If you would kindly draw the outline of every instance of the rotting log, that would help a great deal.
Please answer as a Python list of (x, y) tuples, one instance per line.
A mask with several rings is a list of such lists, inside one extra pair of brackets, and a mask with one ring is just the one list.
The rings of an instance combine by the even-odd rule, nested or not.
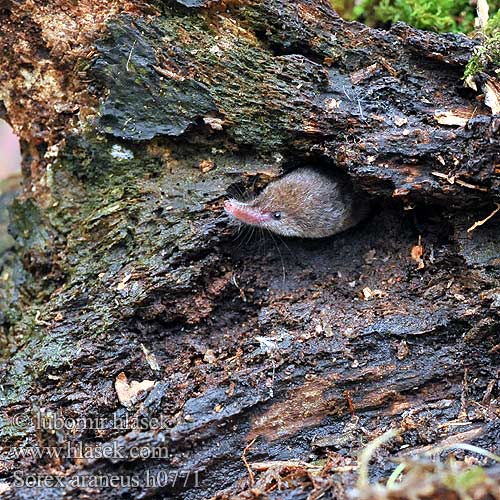
[[(196, 499), (216, 494), (252, 497), (251, 486), (265, 488), (257, 475), (273, 462), (314, 464), (325, 458), (335, 465), (321, 483), (303, 480), (281, 485), (291, 495), (323, 487), (333, 497), (344, 498), (357, 478), (356, 458), (367, 442), (393, 426), (403, 430), (399, 440), (379, 453), (371, 471), (373, 481), (392, 472), (391, 456), (449, 442), (468, 442), (499, 453), (498, 354), (500, 347), (499, 216), (469, 232), (470, 226), (491, 214), (500, 199), (498, 121), (481, 98), (481, 83), (495, 74), (478, 76), (478, 93), (463, 85), (462, 72), (477, 42), (461, 35), (436, 35), (399, 24), (385, 32), (341, 20), (326, 2), (280, 0), (253, 2), (30, 1), (1, 3), (0, 96), (3, 114), (21, 139), (23, 155), (23, 192), (9, 205), (12, 242), (2, 247), (0, 419), (2, 491), (7, 498), (30, 498), (34, 490), (25, 478), (48, 478), (37, 491), (38, 498), (85, 498), (99, 491), (99, 498), (162, 496)], [(321, 241), (234, 240), (234, 232), (220, 215), (225, 194), (261, 185), (281, 172), (305, 164), (343, 171), (375, 200), (370, 219), (346, 233)], [(130, 455), (136, 450), (168, 450), (168, 457), (139, 459)], [(81, 444), (94, 457), (74, 458), (63, 451)], [(54, 455), (30, 456), (30, 450), (64, 449)], [(106, 446), (115, 451), (112, 457), (97, 458), (97, 450)], [(134, 399), (132, 381), (142, 382), (145, 390)], [(84, 418), (75, 430), (59, 428)], [(256, 462), (254, 479), (246, 468)]]

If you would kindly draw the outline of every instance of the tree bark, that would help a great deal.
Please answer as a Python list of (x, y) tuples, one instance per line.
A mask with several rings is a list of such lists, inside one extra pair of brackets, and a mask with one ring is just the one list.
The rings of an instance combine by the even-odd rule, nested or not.
[[(2, 246), (0, 418), (2, 488), (7, 498), (29, 498), (40, 477), (39, 498), (87, 498), (98, 490), (100, 498), (159, 496), (197, 499), (211, 496), (249, 498), (272, 491), (278, 476), (288, 478), (281, 498), (321, 493), (343, 499), (358, 479), (358, 455), (369, 441), (391, 428), (401, 429), (398, 440), (377, 453), (370, 480), (387, 477), (394, 467), (389, 458), (449, 443), (467, 442), (499, 454), (498, 353), (500, 348), (499, 215), (469, 231), (472, 225), (492, 214), (500, 200), (499, 163), (499, 120), (484, 103), (484, 83), (495, 81), (494, 72), (476, 77), (477, 92), (463, 85), (463, 70), (477, 43), (462, 35), (438, 35), (399, 24), (384, 32), (341, 20), (326, 2), (308, 0), (123, 2), (15, 1), (2, 1), (0, 87), (4, 115), (23, 142), (23, 191), (10, 205), (10, 229), (15, 242)], [(256, 189), (281, 173), (305, 164), (344, 172), (373, 198), (374, 212), (361, 225), (336, 237), (315, 241), (239, 238), (220, 212), (226, 194)], [(162, 456), (136, 457), (137, 450)], [(112, 456), (97, 456), (107, 446)]]

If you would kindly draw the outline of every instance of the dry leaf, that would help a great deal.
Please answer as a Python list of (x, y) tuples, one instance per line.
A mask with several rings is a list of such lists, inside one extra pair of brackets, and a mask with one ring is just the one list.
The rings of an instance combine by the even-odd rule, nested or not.
[(152, 353), (141, 343), (141, 347), (146, 358), (146, 360), (152, 370), (159, 371), (160, 371), (160, 367), (157, 360), (155, 355)]
[(422, 257), (424, 252), (424, 248), (421, 244), (421, 237), (419, 237), (419, 239), (418, 244), (412, 247), (411, 252), (411, 257), (418, 265), (417, 269), (423, 269), (425, 266), (425, 264)]
[(204, 123), (209, 125), (213, 130), (223, 130), (223, 125), (224, 121), (222, 119), (208, 116), (203, 118)]
[(207, 349), (204, 356), (204, 361), (210, 364), (214, 364), (217, 360), (213, 350), (211, 349)]
[(365, 287), (362, 291), (364, 300), (370, 300), (376, 298), (380, 298), (385, 297), (386, 293), (382, 291), (377, 289), (373, 290), (369, 287)]
[(466, 77), (464, 82), (466, 86), (474, 90), (474, 91), (478, 91), (478, 89), (475, 80), (475, 76), (471, 75), (470, 75)]
[(500, 114), (500, 83), (496, 80), (491, 78), (484, 84), (485, 100), (485, 104), (492, 110), (492, 114), (495, 115)]
[(394, 118), (394, 123), (399, 127), (408, 123), (408, 119), (404, 117), (396, 116)]
[(454, 111), (435, 111), (434, 117), (438, 123), (442, 125), (457, 126), (465, 126), (470, 118), (472, 117), (472, 113), (464, 110), (456, 110)]
[(129, 384), (126, 376), (124, 372), (120, 372), (117, 376), (115, 382), (115, 389), (119, 400), (122, 405), (128, 408), (132, 406), (137, 399), (138, 395), (145, 391), (149, 391), (155, 384), (155, 382), (150, 380), (145, 380), (141, 382), (133, 381)]
[(204, 160), (201, 160), (199, 163), (199, 168), (202, 173), (204, 173), (208, 172), (213, 169), (215, 165), (213, 161), (208, 159)]

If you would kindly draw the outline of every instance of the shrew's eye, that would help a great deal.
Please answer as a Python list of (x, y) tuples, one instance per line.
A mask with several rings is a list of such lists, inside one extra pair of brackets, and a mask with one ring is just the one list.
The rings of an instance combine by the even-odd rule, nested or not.
[(274, 219), (279, 220), (280, 220), (282, 215), (281, 212), (277, 211), (272, 214)]

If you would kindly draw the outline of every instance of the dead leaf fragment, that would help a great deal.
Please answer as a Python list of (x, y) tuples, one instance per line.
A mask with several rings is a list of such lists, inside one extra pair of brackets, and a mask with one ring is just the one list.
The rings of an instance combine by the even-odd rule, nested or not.
[(434, 117), (438, 123), (442, 125), (455, 126), (460, 126), (462, 127), (466, 125), (468, 121), (472, 116), (472, 112), (470, 112), (463, 110), (457, 110), (453, 111), (435, 111)]
[(364, 287), (362, 291), (364, 300), (371, 300), (375, 298), (381, 298), (387, 295), (384, 291), (376, 289), (372, 290), (372, 289), (368, 287)]
[(208, 159), (204, 160), (201, 160), (199, 163), (199, 168), (202, 173), (206, 173), (213, 169), (215, 165), (213, 161)]
[(224, 120), (223, 120), (219, 118), (213, 117), (208, 116), (203, 118), (204, 123), (208, 125), (214, 130), (223, 130), (223, 126)]
[(464, 85), (474, 90), (474, 91), (478, 91), (477, 85), (475, 81), (475, 76), (471, 75), (470, 75), (465, 78)]
[(399, 127), (408, 123), (408, 119), (404, 117), (399, 116), (395, 116), (394, 119), (394, 123)]
[(204, 355), (204, 361), (210, 364), (214, 364), (217, 360), (217, 359), (213, 350), (208, 348)]
[(145, 356), (147, 362), (152, 370), (156, 371), (160, 371), (160, 367), (156, 357), (154, 353), (150, 352), (141, 342), (141, 347)]
[(149, 391), (155, 384), (155, 382), (150, 380), (145, 380), (141, 382), (135, 381), (128, 382), (128, 380), (124, 372), (120, 372), (117, 376), (115, 382), (115, 389), (119, 400), (122, 405), (128, 408), (132, 406), (142, 392)]
[(421, 238), (419, 235), (419, 240), (417, 245), (413, 246), (411, 250), (411, 258), (418, 264), (417, 269), (423, 269), (425, 266), (425, 264), (422, 257), (423, 257), (424, 249), (421, 243)]
[(491, 110), (493, 115), (500, 114), (500, 82), (491, 78), (484, 84), (485, 99), (485, 103)]

